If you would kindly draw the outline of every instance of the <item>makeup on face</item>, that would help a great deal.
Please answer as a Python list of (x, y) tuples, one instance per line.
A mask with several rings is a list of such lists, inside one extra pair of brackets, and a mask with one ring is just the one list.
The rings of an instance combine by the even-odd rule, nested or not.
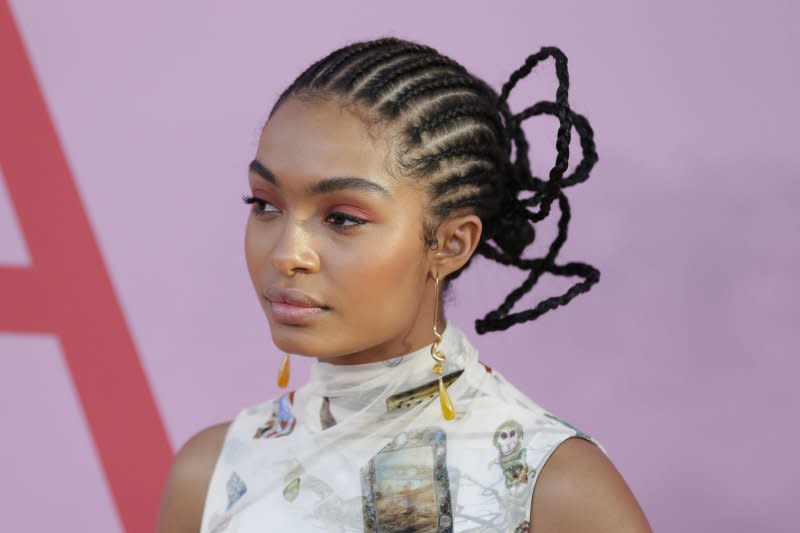
[(297, 289), (288, 289), (273, 285), (269, 287), (264, 291), (264, 295), (270, 304), (270, 310), (277, 321), (284, 324), (291, 325), (300, 325), (308, 322), (331, 308), (321, 303), (318, 299), (303, 292)]
[[(354, 176), (335, 176), (321, 179), (304, 188), (301, 201), (308, 201), (314, 209), (333, 219), (330, 225), (338, 231), (345, 233), (351, 229), (375, 221), (379, 218), (380, 204), (392, 202), (394, 197), (389, 190), (377, 182)], [(274, 172), (258, 159), (254, 159), (250, 164), (249, 168), (251, 179), (252, 196), (243, 196), (244, 203), (253, 204), (252, 212), (257, 216), (276, 213), (289, 208), (286, 198), (288, 194)]]
[[(419, 315), (425, 280), (425, 259), (421, 225), (426, 197), (422, 189), (389, 173), (385, 161), (389, 155), (382, 144), (372, 142), (359, 119), (334, 105), (307, 105), (290, 99), (270, 120), (262, 132), (257, 152), (248, 166), (250, 196), (243, 199), (253, 210), (247, 221), (245, 245), (248, 270), (270, 325), (274, 343), (287, 352), (352, 363), (377, 358), (405, 349), (407, 342), (423, 342), (428, 329), (415, 329), (409, 338), (407, 325)], [(287, 301), (263, 295), (272, 286), (282, 289), (296, 289), (316, 301), (310, 302)]]

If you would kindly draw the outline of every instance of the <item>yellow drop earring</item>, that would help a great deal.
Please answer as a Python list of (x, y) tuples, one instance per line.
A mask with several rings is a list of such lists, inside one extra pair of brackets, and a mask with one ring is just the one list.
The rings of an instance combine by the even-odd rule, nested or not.
[(444, 353), (438, 348), (442, 340), (442, 336), (436, 329), (438, 315), (439, 293), (439, 277), (437, 272), (435, 279), (435, 289), (434, 293), (435, 299), (434, 315), (433, 332), (435, 336), (435, 340), (431, 347), (431, 355), (436, 362), (433, 366), (432, 370), (438, 377), (438, 390), (443, 417), (447, 420), (451, 420), (455, 418), (456, 414), (454, 405), (444, 384), (442, 379), (443, 369), (443, 363), (446, 357)]
[(290, 365), (289, 354), (285, 353), (279, 369), (277, 383), (280, 388), (285, 388), (288, 386), (290, 375)]

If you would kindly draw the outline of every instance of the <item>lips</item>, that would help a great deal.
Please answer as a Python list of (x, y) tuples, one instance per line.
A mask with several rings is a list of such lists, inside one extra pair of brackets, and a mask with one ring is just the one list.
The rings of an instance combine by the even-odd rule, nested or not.
[(270, 286), (264, 293), (265, 297), (273, 303), (280, 303), (298, 307), (311, 308), (315, 308), (329, 309), (324, 305), (316, 299), (297, 289), (286, 289), (274, 286)]
[(279, 323), (297, 326), (310, 324), (318, 317), (326, 313), (329, 307), (323, 305), (316, 299), (297, 289), (288, 289), (272, 286), (267, 289), (264, 294), (270, 303), (271, 316)]

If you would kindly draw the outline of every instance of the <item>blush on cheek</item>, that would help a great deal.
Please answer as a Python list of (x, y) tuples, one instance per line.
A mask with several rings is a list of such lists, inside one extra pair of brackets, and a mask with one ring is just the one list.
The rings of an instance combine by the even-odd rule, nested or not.
[(400, 246), (388, 247), (385, 245), (374, 248), (368, 259), (362, 260), (350, 270), (349, 280), (351, 284), (349, 294), (353, 295), (352, 301), (353, 323), (348, 316), (346, 320), (352, 324), (359, 323), (383, 330), (400, 327), (412, 321), (419, 308), (419, 301), (424, 275), (421, 268), (421, 257), (419, 250), (408, 246)]

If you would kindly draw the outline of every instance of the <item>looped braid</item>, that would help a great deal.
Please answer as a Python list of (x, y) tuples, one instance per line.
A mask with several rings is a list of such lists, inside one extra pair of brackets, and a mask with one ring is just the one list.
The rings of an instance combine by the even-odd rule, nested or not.
[[(566, 304), (578, 294), (588, 291), (599, 279), (599, 271), (591, 265), (577, 262), (561, 265), (555, 264), (555, 259), (567, 237), (568, 224), (571, 214), (569, 203), (561, 189), (586, 180), (591, 169), (598, 159), (593, 139), (593, 132), (587, 120), (571, 110), (568, 101), (569, 80), (567, 66), (567, 58), (559, 48), (543, 47), (540, 51), (528, 57), (522, 67), (513, 72), (501, 91), (497, 107), (504, 120), (507, 134), (516, 149), (508, 181), (513, 191), (513, 199), (504, 205), (509, 214), (507, 223), (524, 227), (548, 217), (553, 201), (557, 200), (561, 214), (558, 223), (558, 234), (549, 247), (545, 257), (537, 259), (522, 259), (520, 246), (512, 247), (493, 236), (493, 240), (504, 249), (500, 251), (483, 240), (475, 251), (497, 262), (529, 271), (525, 281), (507, 296), (500, 306), (475, 322), (476, 330), (479, 334), (506, 329), (512, 325), (534, 319), (546, 312)], [(546, 181), (532, 175), (528, 158), (528, 145), (522, 125), (525, 119), (539, 115), (549, 115), (557, 117), (559, 121), (556, 143), (557, 158)], [(510, 93), (519, 81), (530, 73), (536, 65), (548, 57), (555, 59), (558, 84), (555, 102), (539, 102), (517, 114), (511, 114), (507, 102)], [(562, 295), (545, 299), (532, 309), (511, 313), (511, 309), (533, 286), (544, 272), (567, 277), (582, 277), (583, 281), (576, 283)], [(569, 163), (569, 147), (573, 127), (579, 135), (583, 157), (570, 177), (564, 177)], [(533, 196), (523, 200), (516, 198), (521, 191), (533, 191)], [(530, 211), (528, 206), (540, 206), (539, 211)]]

